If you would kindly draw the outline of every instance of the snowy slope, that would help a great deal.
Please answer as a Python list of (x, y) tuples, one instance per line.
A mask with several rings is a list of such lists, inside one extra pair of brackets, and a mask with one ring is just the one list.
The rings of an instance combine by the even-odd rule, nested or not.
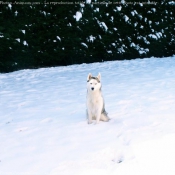
[[(91, 174), (98, 175), (126, 175), (130, 174), (137, 175), (174, 174), (175, 170), (174, 164), (175, 160), (175, 77), (175, 57), (161, 58), (138, 59), (129, 61), (115, 61), (99, 63), (76, 65), (64, 67), (46, 68), (35, 70), (23, 70), (6, 74), (0, 74), (0, 138), (1, 142), (0, 147), (0, 175), (22, 175), (26, 174), (37, 175), (87, 175)], [(102, 76), (102, 89), (106, 104), (106, 109), (111, 119), (108, 123), (101, 122), (97, 125), (94, 124), (88, 125), (85, 118), (86, 84), (86, 77), (89, 72), (96, 76), (100, 72)]]

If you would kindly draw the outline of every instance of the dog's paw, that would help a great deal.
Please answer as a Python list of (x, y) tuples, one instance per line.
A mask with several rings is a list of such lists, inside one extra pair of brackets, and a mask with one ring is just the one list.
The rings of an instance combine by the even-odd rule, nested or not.
[(99, 121), (96, 121), (95, 124), (99, 124)]
[(93, 122), (92, 121), (88, 121), (88, 124), (92, 124)]

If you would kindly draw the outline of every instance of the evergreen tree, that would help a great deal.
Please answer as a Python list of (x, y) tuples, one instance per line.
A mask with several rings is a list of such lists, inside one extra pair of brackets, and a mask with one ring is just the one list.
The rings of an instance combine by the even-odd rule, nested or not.
[(170, 56), (175, 54), (175, 34), (174, 27), (175, 23), (174, 12), (175, 6), (173, 2), (164, 0), (159, 2), (145, 1), (142, 4), (139, 0), (133, 1), (113, 1), (115, 0), (107, 1), (93, 0), (90, 2), (85, 0), (80, 2), (74, 1), (55, 1), (49, 2), (40, 0), (37, 5), (31, 2), (21, 5), (27, 1), (21, 0), (19, 4), (15, 3), (9, 4), (0, 4), (0, 20), (1, 24), (0, 29), (0, 72), (8, 72), (26, 68), (34, 68), (74, 64), (97, 62), (112, 60), (116, 60), (140, 58), (149, 57), (153, 56), (158, 57)]

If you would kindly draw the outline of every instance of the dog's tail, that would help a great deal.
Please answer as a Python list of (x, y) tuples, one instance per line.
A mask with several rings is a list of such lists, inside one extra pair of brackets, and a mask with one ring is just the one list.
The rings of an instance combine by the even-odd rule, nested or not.
[(110, 119), (107, 112), (106, 111), (104, 107), (101, 114), (100, 120), (107, 122), (110, 120)]

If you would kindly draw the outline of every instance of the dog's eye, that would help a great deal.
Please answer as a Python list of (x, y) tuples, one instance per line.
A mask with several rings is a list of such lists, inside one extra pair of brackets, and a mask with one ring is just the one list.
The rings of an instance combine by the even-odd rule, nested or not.
[(92, 84), (91, 82), (90, 84)]

